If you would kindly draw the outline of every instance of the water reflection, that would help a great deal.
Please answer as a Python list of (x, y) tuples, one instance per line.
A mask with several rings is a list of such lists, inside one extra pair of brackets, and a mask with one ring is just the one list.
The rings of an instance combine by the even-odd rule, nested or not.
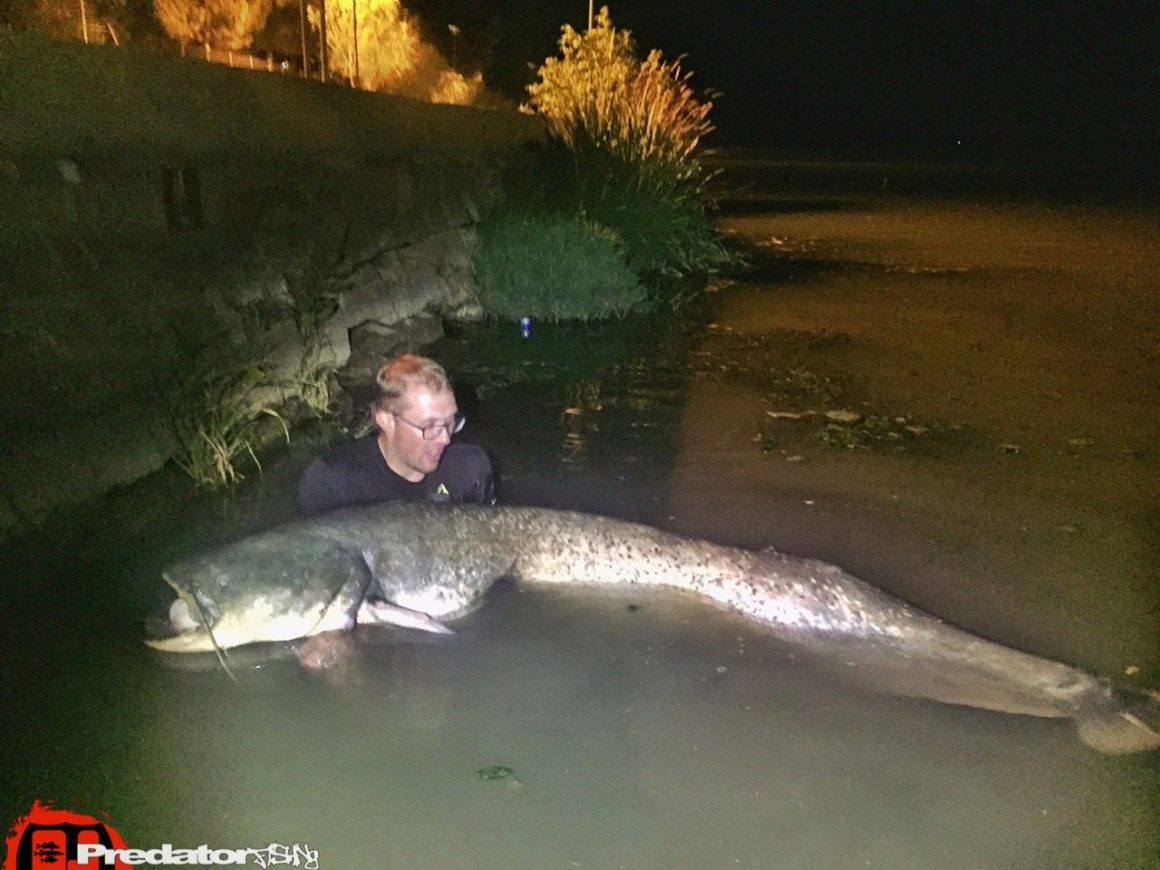
[(574, 465), (582, 462), (585, 449), (591, 437), (600, 431), (599, 413), (603, 408), (601, 397), (601, 382), (596, 379), (585, 379), (580, 381), (567, 384), (565, 388), (565, 406), (561, 414), (561, 424), (564, 431), (562, 443), (561, 459), (565, 464)]
[(458, 398), (472, 423), (464, 436), (478, 441), (492, 452), (500, 477), (500, 493), (503, 500), (602, 511), (612, 501), (629, 517), (655, 520), (663, 502), (675, 429), (691, 373), (687, 363), (688, 349), (704, 331), (704, 320), (691, 309), (681, 314), (639, 315), (604, 324), (538, 324), (530, 339), (523, 339), (511, 324), (485, 323), (458, 331), (429, 349), (452, 373)]

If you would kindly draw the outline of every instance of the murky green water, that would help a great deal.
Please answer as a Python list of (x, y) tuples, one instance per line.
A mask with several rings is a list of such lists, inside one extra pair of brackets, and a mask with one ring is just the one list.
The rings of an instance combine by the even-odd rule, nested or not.
[[(190, 497), (179, 478), (161, 476), (58, 519), (5, 551), (3, 811), (12, 818), (36, 798), (107, 816), (131, 844), (236, 847), (308, 842), (326, 867), (1156, 867), (1160, 776), (1155, 755), (1111, 758), (1084, 748), (1069, 725), (875, 695), (853, 679), (804, 660), (747, 626), (684, 603), (501, 590), (449, 640), (367, 631), (353, 678), (336, 685), (304, 675), (291, 660), (243, 668), (238, 687), (217, 670), (172, 670), (140, 646), (140, 621), (160, 591), (156, 573), (173, 557), (290, 516), (294, 478), (317, 446), (304, 438), (226, 504)], [(735, 210), (723, 220), (753, 248), (753, 270), (678, 315), (590, 327), (482, 327), (451, 337), (433, 349), (455, 374), (470, 433), (496, 455), (505, 500), (598, 511), (745, 546), (767, 545), (828, 559), (983, 635), (1142, 685), (1158, 685), (1156, 579), (1153, 413), (1131, 362), (1148, 356), (1147, 315), (1129, 316), (1151, 280), (1124, 251), (1150, 239), (1131, 214), (908, 200)], [(1105, 259), (1076, 266), (1059, 258), (1078, 235)], [(479, 778), (479, 769), (509, 766), (522, 785)]]

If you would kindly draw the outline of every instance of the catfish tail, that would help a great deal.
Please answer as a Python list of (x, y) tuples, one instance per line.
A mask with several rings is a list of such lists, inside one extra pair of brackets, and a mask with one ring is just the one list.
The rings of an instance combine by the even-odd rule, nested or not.
[(1143, 692), (1135, 695), (1114, 691), (1113, 701), (1118, 708), (1094, 715), (1077, 715), (1076, 724), (1079, 737), (1087, 745), (1103, 753), (1117, 755), (1145, 751), (1160, 750), (1160, 692)]

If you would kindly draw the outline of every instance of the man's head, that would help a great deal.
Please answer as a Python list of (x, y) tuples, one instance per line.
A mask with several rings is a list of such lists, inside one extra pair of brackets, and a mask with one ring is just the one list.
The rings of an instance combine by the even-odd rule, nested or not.
[(382, 367), (376, 376), (372, 415), (379, 431), (378, 442), (384, 458), (391, 469), (408, 481), (417, 482), (438, 467), (442, 454), (459, 422), (456, 400), (446, 373), (439, 364), (428, 358), (411, 354), (405, 354), (394, 358)]

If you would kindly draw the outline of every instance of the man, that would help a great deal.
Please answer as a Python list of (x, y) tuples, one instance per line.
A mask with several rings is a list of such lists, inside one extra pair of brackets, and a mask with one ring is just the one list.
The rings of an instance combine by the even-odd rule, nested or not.
[(315, 459), (302, 475), (298, 493), (299, 513), (308, 516), (340, 506), (395, 500), (495, 504), (493, 468), (485, 451), (477, 445), (451, 441), (464, 425), (447, 374), (437, 362), (425, 357), (406, 353), (386, 363), (377, 374), (372, 410), (376, 431)]

